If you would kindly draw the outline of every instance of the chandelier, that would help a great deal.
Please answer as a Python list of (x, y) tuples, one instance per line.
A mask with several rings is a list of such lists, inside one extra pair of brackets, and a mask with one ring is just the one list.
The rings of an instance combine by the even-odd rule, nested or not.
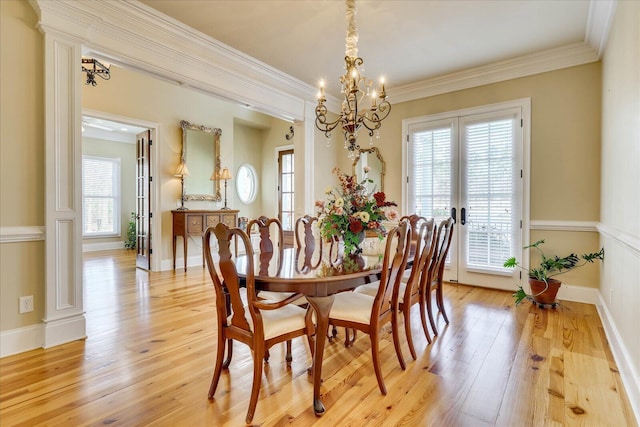
[(102, 63), (96, 59), (82, 56), (81, 60), (82, 64), (82, 71), (86, 73), (87, 76), (85, 84), (87, 85), (96, 86), (97, 83), (94, 76), (98, 76), (105, 80), (110, 80), (110, 64), (106, 63)]
[(375, 131), (379, 139), (379, 130), (381, 123), (389, 114), (392, 105), (388, 102), (383, 78), (380, 82), (379, 93), (372, 88), (373, 82), (362, 75), (363, 65), (363, 59), (359, 57), (357, 45), (358, 37), (355, 21), (356, 9), (355, 0), (346, 0), (346, 13), (347, 27), (345, 51), (345, 74), (340, 77), (341, 89), (344, 98), (339, 116), (335, 121), (328, 121), (326, 115), (328, 110), (325, 104), (324, 81), (320, 81), (320, 90), (318, 96), (318, 103), (315, 110), (316, 116), (315, 125), (329, 139), (332, 130), (340, 126), (344, 135), (344, 146), (348, 151), (348, 157), (353, 159), (360, 148), (357, 142), (357, 134), (359, 129), (363, 127), (367, 129), (370, 139), (370, 145)]

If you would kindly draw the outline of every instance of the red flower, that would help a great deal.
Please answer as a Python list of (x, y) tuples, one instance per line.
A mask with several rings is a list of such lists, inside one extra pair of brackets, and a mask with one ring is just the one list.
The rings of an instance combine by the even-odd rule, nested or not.
[(373, 196), (376, 201), (376, 205), (379, 207), (397, 206), (397, 204), (393, 202), (385, 202), (386, 196), (384, 192), (375, 192)]
[(357, 219), (353, 218), (349, 218), (349, 230), (356, 234), (361, 232), (363, 230), (363, 226), (361, 221)]

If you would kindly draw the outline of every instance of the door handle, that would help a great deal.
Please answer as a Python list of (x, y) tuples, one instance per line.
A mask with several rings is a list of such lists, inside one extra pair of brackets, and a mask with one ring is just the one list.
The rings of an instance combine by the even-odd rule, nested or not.
[(465, 208), (461, 208), (461, 225), (465, 225), (466, 221), (466, 210)]
[(453, 219), (455, 224), (456, 222), (456, 208), (451, 208), (451, 216)]

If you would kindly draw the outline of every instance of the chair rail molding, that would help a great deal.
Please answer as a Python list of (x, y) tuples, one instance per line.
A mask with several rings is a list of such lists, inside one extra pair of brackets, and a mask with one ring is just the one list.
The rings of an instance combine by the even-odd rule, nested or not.
[(565, 221), (543, 220), (530, 220), (530, 230), (537, 230), (560, 231), (579, 232), (598, 232), (597, 222), (585, 221)]
[(41, 241), (45, 240), (45, 226), (13, 226), (11, 227), (0, 227), (0, 243), (15, 243), (35, 241)]
[(620, 244), (626, 247), (631, 250), (636, 257), (640, 258), (640, 238), (637, 237), (630, 234), (617, 229), (616, 228), (603, 223), (597, 223), (597, 230), (601, 233), (599, 234), (605, 235), (611, 238)]

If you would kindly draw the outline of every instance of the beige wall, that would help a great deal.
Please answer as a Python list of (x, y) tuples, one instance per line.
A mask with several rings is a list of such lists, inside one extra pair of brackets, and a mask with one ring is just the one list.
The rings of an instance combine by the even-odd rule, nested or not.
[[(35, 28), (37, 21), (36, 14), (26, 1), (4, 0), (0, 2), (0, 133), (0, 227), (35, 226), (44, 226), (44, 93), (42, 73), (43, 67), (43, 38)], [(44, 314), (44, 241), (0, 244), (0, 330), (4, 331), (39, 323)], [(18, 314), (18, 297), (26, 295), (34, 295), (34, 313)]]
[[(601, 292), (606, 309), (612, 317), (620, 337), (626, 347), (628, 362), (636, 372), (622, 372), (628, 377), (635, 378), (635, 400), (636, 414), (640, 414), (640, 334), (637, 329), (640, 324), (640, 2), (634, 1), (619, 1), (603, 60), (602, 166), (601, 205), (600, 214), (604, 232), (601, 236), (601, 244), (605, 247), (606, 255), (601, 277)], [(627, 389), (632, 388), (626, 382)]]
[[(262, 213), (263, 180), (264, 178), (262, 173), (263, 167), (262, 161), (263, 135), (264, 133), (262, 129), (249, 126), (243, 124), (235, 123), (234, 128), (234, 145), (236, 154), (232, 171), (234, 180), (229, 182), (230, 185), (229, 192), (236, 192), (236, 179), (239, 167), (246, 162), (255, 168), (258, 179), (258, 191), (255, 199), (252, 203), (244, 204), (236, 197), (236, 203), (231, 207), (240, 211), (238, 215), (250, 218), (250, 219), (259, 217)], [(269, 167), (273, 168), (273, 164)]]
[(120, 159), (120, 170), (121, 174), (120, 185), (121, 204), (120, 215), (120, 236), (109, 238), (87, 238), (83, 239), (83, 244), (90, 244), (110, 242), (121, 242), (124, 249), (124, 242), (127, 238), (127, 234), (128, 224), (131, 218), (131, 212), (135, 212), (136, 206), (136, 146), (132, 143), (125, 143), (92, 138), (83, 137), (82, 154), (85, 155)]

